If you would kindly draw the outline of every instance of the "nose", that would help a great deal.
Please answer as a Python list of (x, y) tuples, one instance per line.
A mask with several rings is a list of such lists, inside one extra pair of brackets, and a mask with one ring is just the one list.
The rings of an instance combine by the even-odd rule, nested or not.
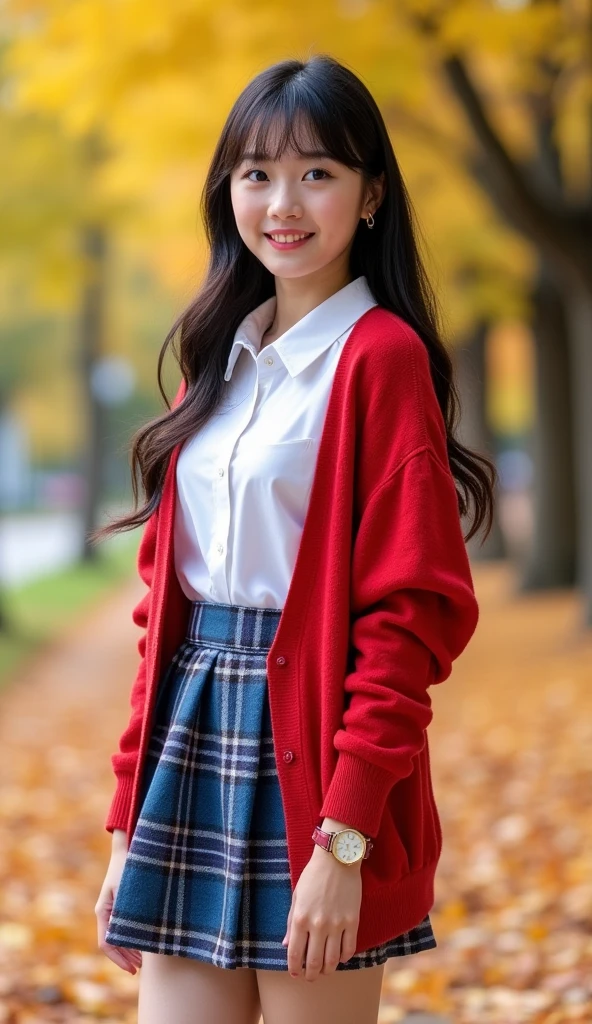
[(267, 214), (270, 219), (279, 219), (283, 221), (292, 218), (299, 219), (302, 215), (302, 205), (288, 187), (278, 186), (274, 191), (268, 206)]

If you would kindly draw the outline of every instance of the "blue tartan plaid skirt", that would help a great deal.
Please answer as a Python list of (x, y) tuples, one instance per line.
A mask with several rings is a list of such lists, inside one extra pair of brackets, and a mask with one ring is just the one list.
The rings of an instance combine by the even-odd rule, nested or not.
[[(282, 945), (292, 896), (283, 807), (276, 765), (267, 688), (266, 658), (280, 620), (281, 610), (198, 601), (191, 607), (186, 637), (176, 651), (159, 684), (151, 735), (141, 782), (140, 809), (106, 932), (106, 941), (114, 945), (196, 959), (229, 969), (244, 967), (287, 971), (287, 947)], [(411, 930), (337, 964), (336, 970), (359, 969), (437, 946), (428, 915)]]

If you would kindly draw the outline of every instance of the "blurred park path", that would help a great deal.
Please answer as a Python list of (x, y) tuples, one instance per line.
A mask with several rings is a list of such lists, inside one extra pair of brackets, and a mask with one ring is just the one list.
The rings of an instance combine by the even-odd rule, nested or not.
[[(432, 1012), (450, 1021), (551, 1024), (592, 1020), (592, 823), (590, 817), (592, 726), (592, 635), (577, 634), (579, 599), (570, 591), (512, 597), (513, 577), (507, 565), (478, 565), (474, 571), (482, 616), (474, 638), (445, 684), (432, 690), (434, 717), (429, 734), (435, 792), (445, 837), (436, 883), (436, 905), (431, 913), (439, 948), (386, 965), (380, 1023), (427, 1020), (411, 1013)], [(109, 757), (127, 720), (130, 685), (137, 667), (137, 631), (130, 611), (145, 588), (136, 578), (94, 610), (24, 670), (0, 698), (0, 741), (3, 751), (0, 785), (0, 1024), (100, 1020), (107, 1024), (135, 1023), (138, 977), (123, 972), (97, 950), (94, 908), (109, 857), (110, 837), (102, 825), (114, 787)]]

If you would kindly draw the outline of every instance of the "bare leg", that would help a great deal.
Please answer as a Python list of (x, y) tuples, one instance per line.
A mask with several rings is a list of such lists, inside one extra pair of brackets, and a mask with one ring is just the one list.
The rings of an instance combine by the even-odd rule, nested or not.
[(260, 1024), (260, 1006), (255, 970), (247, 968), (225, 969), (191, 958), (143, 952), (139, 986), (138, 1024), (218, 1024), (222, 1021), (231, 1024)]
[(288, 972), (258, 969), (256, 973), (264, 1024), (326, 1024), (335, 1020), (342, 1024), (377, 1024), (384, 968), (385, 964), (351, 971), (335, 971), (327, 975), (320, 974), (314, 981), (307, 981), (303, 976), (292, 978)]

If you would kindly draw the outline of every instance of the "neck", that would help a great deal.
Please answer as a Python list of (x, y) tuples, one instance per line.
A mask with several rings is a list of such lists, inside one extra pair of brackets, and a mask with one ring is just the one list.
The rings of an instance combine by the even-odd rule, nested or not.
[(275, 277), (276, 293), (276, 306), (275, 315), (272, 323), (263, 335), (262, 342), (270, 342), (279, 337), (317, 306), (352, 281), (352, 277), (347, 266), (336, 268), (329, 266), (320, 271), (304, 278), (291, 279)]

